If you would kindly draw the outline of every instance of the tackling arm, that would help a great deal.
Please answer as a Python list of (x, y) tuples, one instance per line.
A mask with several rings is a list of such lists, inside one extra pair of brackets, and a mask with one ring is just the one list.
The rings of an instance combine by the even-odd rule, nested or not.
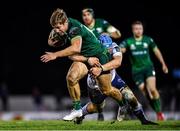
[(112, 58), (114, 59), (109, 62), (103, 65), (102, 66), (103, 71), (107, 71), (118, 68), (121, 64), (122, 60), (122, 56), (115, 56)]

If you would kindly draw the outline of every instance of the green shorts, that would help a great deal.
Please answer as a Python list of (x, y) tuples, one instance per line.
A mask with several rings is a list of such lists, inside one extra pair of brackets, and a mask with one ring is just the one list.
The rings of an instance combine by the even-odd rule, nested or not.
[(139, 88), (139, 84), (140, 85), (145, 82), (145, 81), (148, 77), (155, 76), (155, 71), (153, 66), (149, 66), (151, 67), (147, 67), (137, 72), (132, 72), (132, 76), (135, 83)]

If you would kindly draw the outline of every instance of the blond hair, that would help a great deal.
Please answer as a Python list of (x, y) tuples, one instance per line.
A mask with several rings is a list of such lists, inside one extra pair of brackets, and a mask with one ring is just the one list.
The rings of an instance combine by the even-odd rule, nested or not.
[(64, 9), (61, 9), (57, 8), (52, 14), (50, 19), (50, 23), (53, 28), (56, 24), (64, 24), (67, 20), (68, 19), (66, 13), (62, 10)]

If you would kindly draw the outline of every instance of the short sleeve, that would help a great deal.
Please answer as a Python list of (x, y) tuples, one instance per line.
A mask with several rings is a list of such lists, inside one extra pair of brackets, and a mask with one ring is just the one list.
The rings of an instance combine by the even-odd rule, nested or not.
[(69, 34), (70, 40), (74, 39), (74, 38), (82, 36), (81, 31), (82, 30), (78, 27), (72, 27), (69, 32)]
[(111, 26), (109, 22), (105, 20), (102, 20), (102, 22), (104, 30), (108, 31), (107, 30), (110, 25)]
[(157, 46), (153, 39), (151, 38), (149, 38), (150, 44), (151, 45), (149, 45), (152, 50), (156, 47), (157, 47)]

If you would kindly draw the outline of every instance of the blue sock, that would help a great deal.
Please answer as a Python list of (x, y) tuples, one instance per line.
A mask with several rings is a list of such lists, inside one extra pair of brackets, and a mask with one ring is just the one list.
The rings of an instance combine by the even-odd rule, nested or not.
[(141, 105), (139, 103), (138, 106), (135, 110), (134, 108), (133, 112), (134, 114), (141, 122), (142, 123), (146, 121), (147, 121), (147, 119), (145, 115)]
[(82, 110), (83, 116), (87, 116), (85, 115), (90, 114), (87, 110), (88, 102), (86, 105), (82, 107)]

